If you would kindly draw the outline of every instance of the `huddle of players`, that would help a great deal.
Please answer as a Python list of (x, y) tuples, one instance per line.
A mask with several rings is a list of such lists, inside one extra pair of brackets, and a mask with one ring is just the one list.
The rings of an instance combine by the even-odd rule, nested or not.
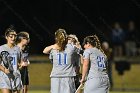
[(3, 93), (20, 93), (21, 89), (23, 93), (27, 93), (29, 83), (28, 70), (29, 61), (28, 58), (28, 51), (27, 46), (30, 40), (29, 38), (29, 34), (27, 32), (23, 31), (22, 31), (17, 34), (15, 28), (12, 26), (10, 26), (10, 27), (6, 29), (5, 34), (5, 38), (7, 42), (6, 44), (0, 46), (0, 88), (2, 92)]
[[(82, 50), (82, 47), (81, 47), (77, 37), (75, 36), (77, 35), (67, 35), (66, 31), (63, 29), (58, 29), (55, 33), (55, 43), (52, 45), (45, 47), (45, 49), (43, 51), (44, 54), (48, 54), (53, 66), (50, 77), (51, 77), (51, 87), (50, 92), (53, 93), (75, 93), (75, 92), (77, 88), (80, 84), (84, 84), (84, 93), (109, 93), (109, 80), (107, 72), (107, 58), (104, 52), (101, 47), (100, 42), (97, 36), (95, 35), (88, 36), (84, 38), (82, 46), (84, 47), (84, 50)], [(80, 75), (80, 71), (78, 70), (81, 70), (81, 78), (79, 78)], [(80, 67), (82, 63), (82, 68), (80, 68)]]
[[(100, 42), (97, 36), (95, 35), (85, 37), (82, 45), (83, 45), (84, 48), (83, 53), (81, 53), (82, 49), (79, 42), (77, 37), (74, 35), (67, 35), (66, 31), (63, 29), (58, 29), (55, 33), (55, 44), (46, 47), (43, 51), (43, 53), (48, 54), (49, 52), (49, 57), (53, 64), (53, 66), (52, 71), (50, 76), (51, 78), (51, 93), (75, 93), (76, 88), (81, 84), (84, 84), (84, 93), (108, 93), (109, 87), (109, 81), (107, 73), (107, 58), (104, 52), (101, 48)], [(23, 31), (17, 34), (16, 33), (15, 28), (11, 27), (7, 29), (6, 28), (5, 36), (7, 43), (3, 45), (0, 46), (1, 59), (0, 64), (0, 88), (2, 92), (3, 93), (20, 93), (20, 90), (23, 89), (23, 93), (27, 93), (29, 82), (28, 73), (28, 69), (27, 67), (29, 63), (28, 58), (28, 50), (26, 46), (28, 45), (30, 38), (29, 40), (29, 35), (27, 32)], [(80, 80), (79, 76), (80, 74), (79, 72), (81, 64), (81, 62), (83, 66), (82, 69), (82, 75)]]

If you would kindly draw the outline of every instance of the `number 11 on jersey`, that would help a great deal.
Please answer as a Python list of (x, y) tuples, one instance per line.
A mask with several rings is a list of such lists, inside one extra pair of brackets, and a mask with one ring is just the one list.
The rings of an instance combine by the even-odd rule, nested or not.
[(58, 64), (61, 65), (66, 65), (67, 63), (67, 53), (61, 54), (62, 53), (58, 53), (57, 56), (58, 60)]

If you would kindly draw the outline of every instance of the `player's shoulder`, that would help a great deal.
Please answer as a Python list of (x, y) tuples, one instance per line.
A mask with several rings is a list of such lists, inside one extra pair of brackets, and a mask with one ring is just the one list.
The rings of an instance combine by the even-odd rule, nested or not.
[(89, 52), (89, 53), (97, 50), (94, 48), (88, 48), (83, 51), (85, 52)]
[(71, 48), (69, 47), (73, 48), (75, 46), (71, 43), (68, 43), (66, 46), (66, 48)]
[(22, 52), (21, 51), (21, 50), (19, 46), (15, 45), (14, 48), (14, 50)]
[(18, 49), (20, 49), (20, 47), (16, 45), (14, 47)]
[(88, 48), (84, 50), (84, 54), (95, 54), (95, 56), (98, 52), (98, 49), (96, 48)]
[(1, 47), (3, 47), (7, 45), (5, 44), (1, 45), (0, 46)]
[(65, 50), (75, 50), (76, 48), (73, 44), (69, 43), (68, 43), (65, 48)]
[(2, 49), (6, 48), (6, 44), (4, 44), (0, 46), (0, 49)]

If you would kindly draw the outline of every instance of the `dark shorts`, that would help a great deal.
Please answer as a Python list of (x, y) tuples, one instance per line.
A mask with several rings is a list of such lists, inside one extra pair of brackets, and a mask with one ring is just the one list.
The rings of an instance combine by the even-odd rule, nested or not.
[(24, 66), (26, 67), (22, 67), (21, 71), (20, 69), (22, 83), (24, 85), (29, 85), (29, 78), (28, 71), (28, 67)]

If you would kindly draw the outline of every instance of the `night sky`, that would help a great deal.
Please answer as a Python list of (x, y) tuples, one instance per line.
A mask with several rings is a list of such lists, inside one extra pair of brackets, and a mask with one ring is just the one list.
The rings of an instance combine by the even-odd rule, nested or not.
[(84, 37), (88, 35), (97, 34), (103, 42), (103, 40), (111, 41), (110, 40), (108, 36), (112, 28), (112, 24), (117, 21), (121, 23), (122, 27), (125, 29), (129, 20), (134, 20), (138, 29), (139, 29), (140, 19), (140, 3), (136, 0), (0, 0), (0, 44), (6, 43), (5, 42), (3, 38), (3, 37), (5, 29), (10, 25), (14, 25), (17, 30), (17, 32), (22, 31), (26, 31), (30, 33), (31, 40), (30, 44), (30, 48), (31, 54), (42, 54), (43, 49), (47, 46), (54, 43), (54, 32), (59, 28), (64, 28), (67, 32), (69, 34), (76, 34), (79, 39), (82, 44), (82, 42)]

